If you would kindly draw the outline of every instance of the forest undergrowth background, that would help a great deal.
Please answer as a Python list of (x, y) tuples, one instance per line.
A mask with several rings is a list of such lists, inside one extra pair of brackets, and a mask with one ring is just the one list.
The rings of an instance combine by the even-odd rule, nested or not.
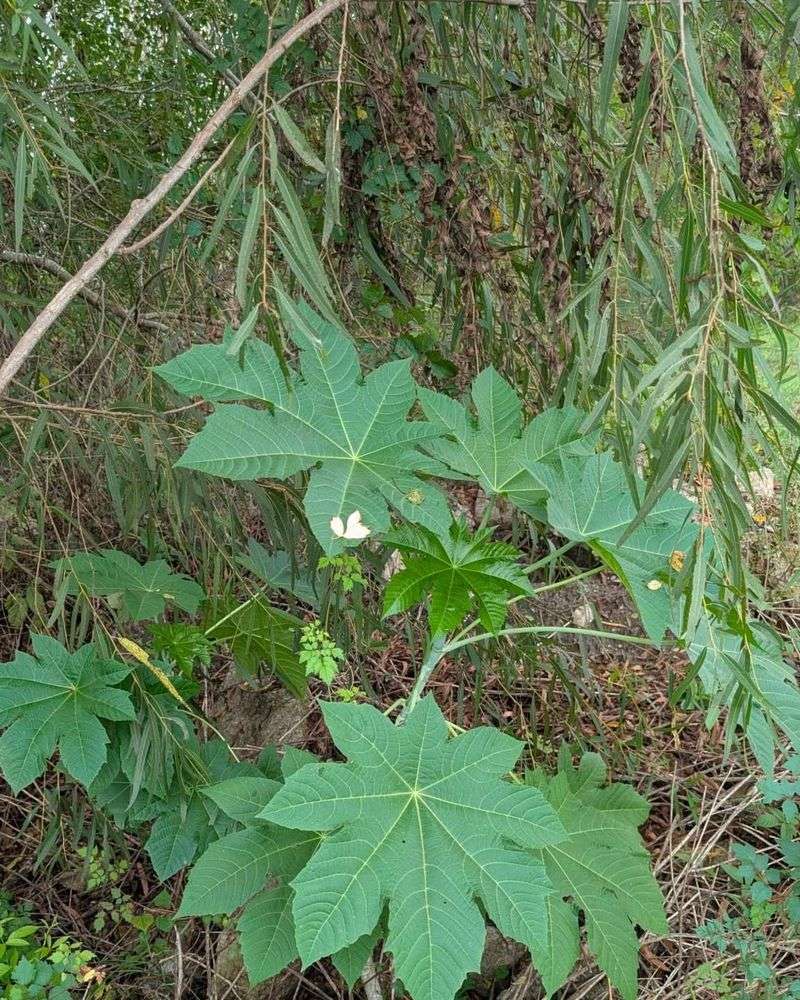
[[(225, 748), (276, 782), (285, 748), (341, 759), (319, 704), (371, 705), (401, 721), (440, 639), (427, 687), (456, 735), (485, 724), (523, 742), (522, 767), (562, 773), (587, 752), (601, 756), (610, 781), (631, 784), (651, 805), (640, 834), (664, 898), (668, 933), (645, 930), (633, 948), (634, 983), (589, 940), (554, 996), (574, 1000), (636, 994), (653, 1000), (800, 996), (800, 865), (796, 793), (800, 772), (800, 696), (796, 688), (800, 582), (797, 224), (800, 5), (793, 1), (342, 2), (287, 49), (229, 115), (175, 185), (51, 326), (0, 395), (0, 663), (10, 662), (43, 634), (71, 656), (91, 642), (102, 659), (125, 664), (125, 704), (100, 724), (110, 749), (84, 782), (55, 738), (29, 773), (0, 753), (0, 995), (10, 997), (386, 998), (406, 995), (385, 949), (374, 948), (351, 976), (328, 957), (249, 985), (231, 917), (174, 919), (194, 862), (228, 830), (194, 786), (228, 778)], [(60, 288), (170, 168), (264, 52), (320, 6), (310, 1), (0, 0), (0, 362)], [(264, 431), (263, 466), (221, 424), (235, 399), (256, 400), (276, 422), (287, 398), (347, 376), (349, 335), (364, 373), (405, 361), (415, 382), (405, 414), (439, 428), (438, 445), (392, 452), (385, 464), (404, 473), (384, 491), (343, 487), (299, 437)], [(440, 546), (492, 545), (493, 582), (446, 596), (398, 595), (397, 577)], [(492, 926), (482, 964), (458, 995), (512, 1000), (549, 995), (525, 948)], [(552, 469), (533, 484), (524, 461), (501, 483), (497, 465), (522, 453), (528, 420), (550, 412), (576, 428)], [(597, 455), (610, 457), (590, 512), (578, 527), (555, 502), (568, 494), (578, 512)], [(10, 733), (17, 707), (0, 671), (0, 728)], [(189, 367), (192, 345), (215, 345), (214, 369)], [(620, 535), (611, 508), (623, 494), (631, 503)], [(684, 511), (666, 538), (658, 534), (664, 509)], [(317, 434), (335, 419), (316, 396)], [(477, 455), (490, 436), (495, 479)], [(169, 830), (167, 857), (153, 841)]]

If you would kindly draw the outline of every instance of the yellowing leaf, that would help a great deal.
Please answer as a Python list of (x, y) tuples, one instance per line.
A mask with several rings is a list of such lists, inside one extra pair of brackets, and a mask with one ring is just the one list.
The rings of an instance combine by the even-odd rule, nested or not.
[(190, 708), (166, 673), (151, 660), (148, 653), (132, 640), (125, 637), (118, 637), (117, 641), (122, 648), (141, 663), (146, 666), (172, 696), (186, 707)]
[(682, 570), (685, 562), (685, 553), (681, 550), (676, 549), (672, 551), (669, 559), (669, 563), (672, 569), (678, 572)]

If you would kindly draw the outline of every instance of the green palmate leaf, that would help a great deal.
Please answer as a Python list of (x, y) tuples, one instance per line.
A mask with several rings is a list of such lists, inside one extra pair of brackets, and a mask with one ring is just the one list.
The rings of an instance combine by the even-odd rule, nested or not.
[(364, 935), (332, 956), (333, 963), (347, 983), (348, 987), (352, 990), (357, 980), (361, 977), (368, 959), (372, 954), (378, 941), (385, 933), (380, 920), (375, 929), (371, 932)]
[(234, 761), (227, 745), (222, 740), (212, 740), (200, 745), (193, 737), (189, 744), (192, 749), (193, 766), (176, 775), (165, 799), (161, 800), (151, 796), (147, 804), (136, 811), (133, 819), (139, 821), (153, 819), (150, 835), (145, 843), (145, 848), (158, 878), (164, 882), (189, 864), (213, 842), (231, 832), (237, 823), (206, 794), (207, 789), (232, 781), (261, 776), (254, 764)]
[(123, 609), (134, 621), (156, 618), (162, 614), (168, 600), (189, 613), (195, 613), (204, 595), (201, 586), (182, 574), (173, 573), (165, 561), (157, 560), (141, 565), (127, 554), (114, 550), (102, 550), (95, 553), (82, 553), (59, 560), (56, 566), (68, 575), (67, 594), (76, 595), (85, 590), (93, 596), (114, 597), (119, 595)]
[(184, 675), (190, 678), (195, 661), (207, 667), (210, 663), (212, 644), (199, 626), (181, 622), (150, 624), (149, 629), (153, 639), (153, 649), (156, 654), (167, 656)]
[(409, 555), (405, 567), (392, 577), (384, 592), (384, 615), (400, 613), (430, 594), (428, 612), (431, 634), (444, 633), (458, 626), (467, 614), (476, 606), (482, 623), (488, 631), (498, 631), (506, 619), (508, 597), (533, 593), (529, 580), (517, 562), (520, 553), (510, 545), (491, 541), (491, 529), (483, 529), (471, 534), (463, 521), (453, 521), (447, 534), (437, 535), (419, 526), (406, 526), (390, 534), (385, 543)]
[(589, 454), (594, 451), (597, 435), (583, 435), (581, 427), (586, 415), (572, 408), (550, 409), (537, 416), (523, 430), (521, 402), (514, 389), (490, 366), (474, 380), (471, 393), (478, 420), (473, 419), (464, 406), (447, 396), (424, 388), (418, 390), (420, 403), (429, 421), (440, 428), (447, 439), (426, 443), (426, 450), (454, 471), (476, 479), (488, 494), (505, 496), (524, 512), (543, 517), (546, 488), (538, 476), (538, 463), (552, 462), (563, 452), (570, 454)]
[[(120, 754), (122, 739), (119, 730), (111, 745), (108, 760), (89, 789), (93, 804), (105, 810), (120, 827), (136, 829), (145, 823), (151, 823), (150, 834), (144, 845), (156, 875), (164, 881), (186, 866), (214, 840), (230, 832), (237, 824), (208, 792), (236, 782), (264, 778), (258, 767), (251, 763), (235, 761), (226, 743), (217, 739), (200, 743), (193, 734), (181, 732), (180, 749), (171, 758), (166, 788), (163, 781), (138, 780), (137, 769), (147, 771), (151, 761), (140, 764), (145, 736), (135, 743), (134, 750), (138, 755), (131, 768)], [(169, 727), (171, 720), (164, 718), (160, 723), (163, 729)]]
[(267, 601), (259, 597), (255, 597), (241, 605), (234, 605), (230, 600), (220, 599), (209, 609), (210, 624), (205, 633), (207, 638), (226, 643), (238, 665), (249, 674), (256, 674), (265, 666), (274, 671), (290, 691), (298, 696), (304, 696), (306, 688), (306, 672), (298, 657), (300, 635), (305, 624), (302, 620), (270, 605)]
[[(418, 450), (418, 443), (436, 438), (439, 430), (426, 423), (405, 420), (416, 395), (408, 361), (389, 362), (362, 378), (355, 346), (338, 328), (324, 321), (308, 307), (296, 305), (296, 313), (305, 322), (294, 324), (290, 332), (300, 348), (300, 372), (285, 379), (273, 350), (264, 343), (250, 341), (244, 346), (241, 366), (218, 345), (199, 345), (156, 370), (179, 391), (217, 401), (245, 399), (269, 404), (269, 410), (236, 405), (219, 407), (191, 443), (178, 464), (233, 479), (284, 478), (311, 469), (305, 503), (309, 524), (328, 555), (389, 528), (389, 506), (394, 508), (405, 518), (435, 530), (447, 525), (449, 517), (443, 495), (416, 474), (438, 470), (438, 465)], [(311, 336), (301, 326), (314, 329)], [(350, 529), (358, 520), (359, 530)]]
[(331, 831), (292, 884), (296, 893), (293, 905), (298, 950), (305, 965), (346, 948), (374, 930), (388, 901), (387, 947), (394, 955), (396, 972), (415, 1000), (450, 1000), (469, 972), (479, 969), (486, 929), (477, 898), (502, 932), (533, 947), (547, 942), (546, 901), (550, 890), (542, 862), (523, 850), (555, 843), (565, 835), (558, 819), (539, 791), (502, 781), (517, 760), (523, 745), (494, 729), (480, 728), (449, 740), (447, 724), (430, 696), (419, 703), (403, 726), (394, 726), (372, 706), (325, 703), (323, 711), (334, 741), (349, 763), (311, 764), (293, 773), (261, 814), (263, 819), (299, 830)]
[(19, 652), (13, 661), (0, 665), (0, 726), (6, 729), (0, 739), (0, 768), (15, 794), (41, 775), (49, 758), (58, 746), (61, 764), (70, 775), (85, 785), (90, 785), (106, 760), (109, 737), (101, 720), (120, 721), (134, 719), (135, 712), (128, 693), (118, 687), (132, 669), (121, 663), (99, 657), (92, 645), (85, 645), (72, 655), (59, 643), (45, 636), (33, 635), (31, 639), (34, 656)]
[(319, 837), (288, 830), (264, 823), (229, 834), (210, 845), (192, 869), (177, 916), (224, 914), (231, 913), (265, 887), (268, 875), (276, 879), (292, 878), (305, 865)]
[(281, 774), (284, 780), (288, 779), (295, 772), (308, 764), (317, 762), (315, 755), (305, 750), (289, 746), (284, 751), (280, 766)]
[(242, 954), (251, 984), (256, 984), (276, 974), (297, 957), (290, 881), (302, 868), (319, 842), (317, 835), (277, 827), (256, 817), (281, 786), (278, 781), (255, 775), (234, 777), (203, 789), (204, 794), (235, 821), (247, 824), (247, 828), (226, 835), (210, 845), (190, 873), (178, 915), (209, 915), (232, 912), (244, 904), (237, 926)]
[(548, 994), (559, 988), (567, 978), (580, 952), (580, 913), (583, 917), (588, 947), (601, 968), (626, 1000), (635, 1000), (639, 946), (635, 929), (636, 924), (655, 933), (668, 933), (660, 890), (650, 871), (649, 858), (636, 828), (646, 820), (649, 810), (646, 802), (630, 787), (616, 783), (604, 788), (605, 770), (600, 758), (588, 753), (576, 770), (570, 765), (551, 778), (538, 772), (526, 775), (526, 781), (541, 789), (561, 820), (569, 837), (537, 851), (557, 892), (548, 901), (551, 935), (544, 945), (534, 944), (533, 958)]
[(252, 764), (234, 761), (227, 745), (221, 740), (211, 740), (201, 744), (192, 736), (182, 750), (185, 757), (189, 753), (193, 765), (188, 775), (176, 774), (165, 799), (150, 798), (149, 806), (139, 818), (155, 818), (145, 847), (157, 876), (164, 881), (186, 866), (213, 840), (230, 831), (234, 824), (224, 809), (220, 810), (213, 798), (205, 795), (207, 788), (204, 783), (214, 782), (207, 787), (213, 788), (237, 780), (246, 780), (260, 777), (258, 769)]
[(202, 793), (212, 800), (225, 814), (238, 822), (247, 824), (256, 822), (256, 818), (266, 802), (273, 796), (280, 786), (278, 781), (262, 776), (242, 776), (230, 778), (202, 789)]
[(656, 503), (640, 524), (631, 531), (630, 526), (637, 516), (637, 508), (622, 467), (614, 461), (610, 453), (601, 453), (579, 461), (562, 459), (558, 465), (540, 468), (540, 475), (549, 492), (547, 507), (551, 527), (571, 540), (586, 542), (619, 576), (633, 597), (648, 635), (659, 640), (674, 621), (677, 598), (667, 584), (676, 575), (694, 543), (698, 529), (692, 518), (695, 505), (674, 491), (667, 491)]
[[(277, 974), (298, 956), (294, 918), (292, 908), (294, 893), (289, 882), (308, 860), (319, 841), (317, 834), (279, 829), (264, 821), (249, 817), (247, 821), (258, 825), (225, 837), (210, 846), (190, 875), (180, 914), (230, 912), (245, 903), (237, 924), (240, 946), (250, 982), (255, 985)], [(362, 941), (333, 957), (335, 964), (354, 981), (360, 973), (368, 954), (369, 942)], [(263, 787), (259, 808), (263, 808), (275, 791)], [(352, 973), (360, 961), (358, 972)]]
[(294, 922), (292, 912), (293, 891), (285, 881), (278, 885), (261, 891), (247, 903), (237, 923), (241, 951), (250, 982), (255, 985), (277, 974), (297, 957)]
[[(155, 820), (145, 847), (154, 869), (160, 880), (164, 881), (183, 868), (193, 860), (197, 851), (197, 822), (187, 822), (187, 817), (182, 815), (177, 811), (164, 813)], [(204, 820), (201, 816), (200, 823)]]
[[(302, 868), (319, 842), (318, 834), (278, 829), (258, 815), (281, 787), (278, 781), (260, 774), (241, 774), (202, 789), (203, 794), (216, 804), (231, 819), (247, 825), (248, 829), (225, 837), (208, 849), (190, 876), (181, 911), (206, 914), (230, 911), (245, 903), (237, 925), (240, 946), (250, 982), (256, 984), (275, 975), (298, 956), (292, 907), (294, 894), (289, 882)], [(368, 941), (361, 941), (333, 957), (334, 963), (352, 983), (358, 977), (368, 954)], [(316, 760), (312, 754), (288, 747), (280, 769), (284, 776)]]
[(255, 539), (249, 538), (247, 544), (247, 555), (239, 556), (237, 561), (248, 570), (272, 587), (284, 590), (312, 606), (316, 606), (319, 599), (315, 589), (315, 575), (307, 569), (297, 564), (290, 553), (285, 551), (270, 553)]

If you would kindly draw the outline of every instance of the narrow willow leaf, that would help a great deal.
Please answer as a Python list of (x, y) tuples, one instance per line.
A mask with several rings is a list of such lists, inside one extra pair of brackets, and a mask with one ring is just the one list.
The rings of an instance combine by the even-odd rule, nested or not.
[(603, 62), (598, 83), (598, 125), (601, 133), (605, 131), (612, 91), (621, 49), (628, 21), (629, 7), (628, 0), (612, 0), (609, 6), (608, 24), (604, 47)]
[(745, 730), (757, 757), (767, 760), (769, 753), (765, 728), (768, 721), (778, 727), (792, 744), (796, 752), (800, 753), (800, 695), (792, 668), (784, 661), (780, 639), (773, 630), (761, 624), (749, 623), (751, 638), (749, 643), (750, 667), (748, 671), (743, 637), (709, 615), (704, 615), (686, 650), (693, 663), (702, 658), (699, 675), (705, 689), (710, 696), (727, 700), (735, 697), (737, 684), (743, 688), (758, 710), (752, 732)]
[(17, 147), (16, 164), (14, 178), (14, 229), (15, 249), (19, 250), (22, 240), (27, 184), (27, 156), (25, 135), (21, 133)]
[(231, 178), (221, 198), (211, 230), (204, 243), (202, 252), (200, 256), (200, 265), (205, 264), (210, 257), (217, 242), (229, 215), (234, 200), (243, 184), (257, 147), (252, 146), (244, 155), (236, 171)]
[(259, 309), (258, 304), (251, 309), (247, 316), (226, 343), (226, 354), (231, 357), (236, 357), (253, 331), (258, 317)]
[(722, 162), (734, 173), (738, 173), (738, 161), (735, 147), (728, 130), (715, 106), (707, 88), (701, 64), (689, 25), (684, 23), (683, 48), (690, 80), (697, 102), (701, 119), (697, 126), (704, 130), (711, 146)]
[(250, 203), (241, 241), (237, 261), (235, 282), (237, 299), (242, 308), (246, 308), (248, 295), (248, 274), (250, 260), (256, 240), (264, 202), (263, 189), (259, 186), (255, 190)]
[(341, 155), (341, 141), (339, 124), (335, 115), (329, 121), (326, 133), (326, 161), (325, 165), (326, 183), (322, 243), (324, 248), (327, 244), (335, 226), (340, 224)]
[(324, 174), (326, 170), (325, 166), (312, 149), (306, 137), (282, 104), (275, 104), (271, 112), (280, 128), (293, 150), (304, 164), (320, 174)]
[(276, 243), (313, 303), (329, 322), (337, 322), (334, 304), (336, 299), (318, 253), (306, 215), (294, 188), (282, 170), (276, 166), (275, 175), (276, 185), (287, 214), (276, 208), (274, 215), (283, 236), (283, 240), (276, 236)]
[(412, 306), (407, 296), (402, 290), (395, 279), (378, 254), (371, 239), (365, 217), (359, 216), (356, 225), (356, 230), (365, 257), (376, 275), (397, 300), (407, 307)]

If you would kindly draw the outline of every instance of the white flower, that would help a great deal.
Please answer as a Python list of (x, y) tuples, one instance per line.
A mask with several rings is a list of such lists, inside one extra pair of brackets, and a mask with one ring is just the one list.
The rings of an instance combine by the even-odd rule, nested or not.
[(333, 517), (330, 522), (330, 527), (332, 532), (336, 537), (348, 540), (360, 540), (366, 538), (372, 531), (362, 523), (360, 511), (355, 510), (348, 516), (346, 526), (341, 517), (337, 516)]

